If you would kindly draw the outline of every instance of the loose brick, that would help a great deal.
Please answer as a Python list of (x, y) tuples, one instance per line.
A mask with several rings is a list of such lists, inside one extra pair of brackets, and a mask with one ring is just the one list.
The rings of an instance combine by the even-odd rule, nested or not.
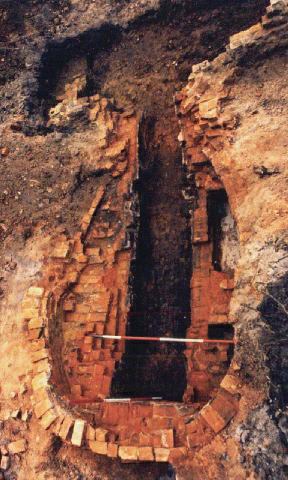
[(46, 430), (51, 426), (53, 422), (55, 422), (58, 417), (57, 416), (53, 409), (49, 410), (44, 414), (40, 420), (40, 422), (43, 428)]
[(80, 447), (81, 446), (84, 432), (85, 424), (86, 423), (84, 420), (78, 419), (74, 421), (75, 422), (72, 435), (71, 442), (72, 444)]
[(108, 443), (107, 452), (107, 456), (113, 458), (117, 458), (118, 454), (118, 445), (114, 443)]
[(30, 287), (27, 292), (27, 295), (31, 297), (41, 298), (44, 294), (44, 288), (38, 287)]
[(86, 432), (86, 436), (87, 440), (95, 440), (95, 437), (96, 433), (94, 428), (90, 425), (88, 425), (87, 428)]
[(53, 407), (53, 405), (49, 398), (46, 398), (46, 399), (38, 403), (34, 406), (34, 411), (37, 418), (38, 418), (42, 417), (45, 413)]
[(63, 310), (68, 312), (70, 312), (74, 311), (75, 307), (75, 303), (71, 301), (65, 301), (63, 305)]
[(149, 447), (139, 447), (139, 460), (142, 461), (154, 461), (154, 456), (152, 447), (151, 447), (147, 446)]
[(108, 431), (106, 429), (100, 428), (96, 428), (95, 432), (96, 434), (96, 440), (102, 442), (103, 442), (107, 441)]
[(50, 366), (48, 360), (49, 359), (43, 359), (45, 360), (41, 360), (34, 365), (33, 367), (34, 373), (40, 373), (44, 372), (48, 373), (50, 370)]
[(55, 434), (55, 435), (59, 435), (59, 432), (64, 420), (65, 416), (62, 414), (55, 422), (53, 426), (53, 430)]
[(65, 242), (66, 243), (62, 242), (64, 243), (59, 243), (55, 248), (51, 254), (51, 257), (58, 258), (66, 258), (69, 252), (70, 246), (70, 244)]
[(48, 353), (48, 349), (43, 348), (45, 349), (39, 350), (37, 351), (32, 353), (32, 360), (33, 362), (37, 362), (46, 358), (48, 358), (49, 354)]
[(224, 289), (225, 290), (233, 290), (235, 287), (235, 283), (234, 279), (225, 279), (220, 282), (220, 288)]
[(120, 446), (118, 451), (118, 455), (122, 461), (134, 461), (138, 460), (139, 454), (139, 450), (137, 447), (129, 446)]
[(30, 341), (35, 341), (33, 340), (39, 339), (39, 338), (41, 334), (41, 329), (33, 329), (28, 331), (28, 337)]
[(213, 408), (211, 404), (210, 404), (206, 406), (200, 411), (201, 415), (208, 424), (214, 431), (216, 434), (220, 431), (225, 427), (227, 422), (223, 419), (221, 415)]
[(154, 448), (155, 458), (156, 462), (167, 462), (169, 458), (170, 452), (170, 450), (166, 448)]
[(44, 338), (43, 338), (36, 340), (32, 342), (31, 341), (30, 347), (31, 351), (35, 352), (39, 350), (41, 350), (45, 348), (45, 342)]
[(108, 446), (107, 442), (93, 441), (89, 441), (89, 447), (93, 452), (101, 455), (105, 455), (107, 454)]
[(32, 386), (33, 390), (37, 390), (41, 388), (46, 387), (48, 384), (48, 377), (46, 373), (42, 372), (34, 377), (32, 381)]
[(42, 319), (40, 315), (30, 319), (28, 325), (29, 330), (38, 329), (43, 327), (44, 323), (43, 317)]
[(9, 456), (5, 455), (7, 456), (2, 455), (1, 459), (0, 468), (5, 471), (6, 470), (10, 467), (10, 460)]
[(66, 416), (60, 428), (59, 432), (59, 436), (64, 440), (66, 440), (68, 436), (70, 430), (73, 424), (73, 420), (71, 417), (67, 416)]
[(49, 391), (45, 388), (43, 387), (33, 392), (33, 394), (31, 397), (32, 402), (34, 405), (43, 401), (50, 398), (48, 392)]
[(22, 315), (24, 319), (29, 320), (33, 318), (34, 318), (38, 319), (39, 313), (39, 308), (26, 308), (22, 310)]
[(240, 385), (239, 380), (238, 378), (232, 375), (227, 374), (223, 379), (220, 385), (223, 389), (227, 390), (229, 393), (234, 394), (238, 392), (240, 387), (238, 386)]

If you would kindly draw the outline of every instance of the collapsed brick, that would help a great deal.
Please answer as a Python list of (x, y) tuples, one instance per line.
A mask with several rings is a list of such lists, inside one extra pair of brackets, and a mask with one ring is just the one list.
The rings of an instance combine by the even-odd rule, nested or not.
[(76, 420), (75, 421), (72, 435), (71, 442), (72, 444), (80, 447), (82, 443), (83, 435), (84, 435), (85, 421), (78, 419)]

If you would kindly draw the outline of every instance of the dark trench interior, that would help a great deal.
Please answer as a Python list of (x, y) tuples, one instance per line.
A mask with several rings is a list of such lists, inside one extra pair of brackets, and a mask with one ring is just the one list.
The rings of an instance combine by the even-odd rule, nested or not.
[[(229, 324), (212, 324), (208, 326), (208, 338), (211, 339), (228, 340), (232, 340), (234, 337), (234, 329), (233, 325)], [(232, 344), (228, 346), (227, 355), (227, 368), (228, 368), (230, 364), (233, 357), (234, 351), (234, 345)]]
[[(137, 188), (139, 197), (140, 221), (136, 251), (136, 258), (132, 267), (132, 280), (131, 285), (132, 303), (128, 321), (127, 334), (133, 336), (154, 336), (185, 337), (187, 328), (190, 322), (190, 287), (192, 251), (191, 244), (189, 202), (185, 200), (182, 191), (185, 186), (185, 172), (183, 168), (180, 148), (172, 152), (165, 136), (160, 143), (157, 123), (152, 117), (143, 121), (140, 130), (139, 148), (140, 172)], [(184, 345), (173, 343), (147, 342), (126, 342), (126, 352), (112, 382), (111, 395), (117, 397), (150, 397), (154, 396), (173, 401), (181, 401), (186, 385), (186, 375), (185, 358), (183, 354)]]
[(212, 262), (214, 270), (221, 271), (222, 267), (221, 263), (222, 257), (221, 242), (223, 233), (222, 230), (222, 221), (227, 214), (228, 202), (228, 198), (226, 193), (224, 189), (213, 191), (208, 192), (207, 199), (208, 228), (209, 239), (212, 243)]

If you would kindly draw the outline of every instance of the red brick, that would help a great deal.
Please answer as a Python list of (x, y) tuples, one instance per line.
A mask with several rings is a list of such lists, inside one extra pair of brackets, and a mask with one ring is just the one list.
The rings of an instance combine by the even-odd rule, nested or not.
[(165, 448), (156, 448), (154, 449), (155, 457), (156, 462), (167, 462), (169, 458), (170, 452), (170, 450)]
[(88, 444), (89, 444), (89, 448), (95, 453), (102, 455), (106, 455), (108, 450), (108, 446), (107, 442), (93, 441), (89, 441)]
[(118, 445), (117, 445), (114, 443), (108, 443), (107, 452), (107, 456), (112, 458), (116, 458), (118, 454)]
[(138, 460), (139, 455), (139, 451), (137, 447), (121, 446), (120, 445), (118, 452), (118, 454), (121, 460), (124, 461), (133, 461)]
[(154, 461), (154, 459), (153, 448), (148, 446), (149, 447), (139, 447), (139, 460), (142, 461)]
[(153, 414), (154, 416), (165, 417), (172, 417), (172, 418), (177, 415), (176, 407), (172, 405), (163, 404), (159, 403), (160, 404), (154, 404), (153, 407)]

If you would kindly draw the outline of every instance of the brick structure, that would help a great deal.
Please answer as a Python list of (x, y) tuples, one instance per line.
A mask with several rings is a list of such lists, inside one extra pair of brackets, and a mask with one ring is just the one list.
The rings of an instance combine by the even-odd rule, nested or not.
[[(187, 338), (217, 338), (217, 333), (220, 332), (220, 337), (224, 339), (229, 330), (229, 305), (234, 286), (234, 265), (226, 265), (225, 258), (225, 242), (229, 242), (230, 248), (234, 249), (234, 256), (238, 258), (238, 245), (236, 225), (231, 216), (231, 228), (230, 232), (225, 232), (225, 221), (228, 217), (229, 211), (228, 203), (222, 201), (226, 195), (222, 184), (210, 164), (206, 162), (203, 168), (203, 162), (188, 153), (186, 158), (188, 167), (193, 176), (197, 192), (195, 203), (193, 230), (193, 254), (194, 260), (191, 284), (191, 325), (187, 332)], [(187, 360), (187, 388), (185, 394), (185, 401), (208, 400), (214, 388), (217, 388), (229, 365), (230, 346), (213, 344), (196, 346), (192, 344), (188, 345), (185, 353)], [(195, 142), (194, 129), (189, 125), (183, 127), (184, 134), (190, 139), (191, 134), (191, 143)], [(213, 215), (209, 215), (209, 197), (212, 193)], [(197, 140), (199, 151), (202, 151), (202, 143)], [(187, 140), (186, 152), (189, 152), (190, 146)], [(217, 208), (222, 217), (217, 219)], [(218, 329), (210, 328), (218, 325)], [(210, 225), (212, 219), (215, 224)], [(214, 252), (217, 248), (218, 252)]]
[[(116, 361), (122, 358), (124, 344), (92, 339), (86, 333), (125, 334), (126, 320), (129, 307), (128, 281), (133, 250), (133, 182), (137, 177), (137, 118), (132, 114), (117, 114), (108, 104), (107, 100), (96, 96), (73, 104), (64, 102), (53, 112), (54, 120), (58, 123), (74, 109), (82, 110), (89, 122), (96, 144), (84, 147), (94, 163), (106, 174), (74, 239), (56, 238), (40, 284), (28, 290), (23, 301), (23, 315), (31, 348), (31, 357), (33, 364), (32, 395), (31, 399), (36, 416), (43, 427), (73, 445), (90, 449), (94, 453), (120, 459), (124, 462), (153, 461), (178, 463), (184, 457), (205, 445), (226, 426), (237, 413), (242, 386), (233, 362), (225, 376), (227, 365), (227, 347), (188, 347), (185, 352), (187, 360), (187, 390), (185, 394), (185, 409), (178, 403), (133, 401), (108, 403), (103, 401), (108, 395)], [(229, 304), (234, 285), (232, 263), (224, 258), (229, 246), (229, 236), (220, 236), (220, 248), (217, 252), (216, 240), (225, 215), (219, 214), (219, 226), (209, 224), (209, 196), (223, 192), (223, 186), (213, 167), (213, 158), (224, 151), (226, 143), (232, 135), (236, 119), (222, 115), (222, 102), (229, 94), (229, 82), (231, 70), (223, 68), (223, 81), (215, 86), (211, 81), (210, 71), (213, 67), (209, 62), (194, 66), (187, 86), (176, 98), (186, 165), (193, 177), (196, 189), (193, 238), (194, 252), (194, 268), (191, 284), (192, 319), (186, 336), (199, 337), (209, 335), (209, 326), (227, 325), (236, 319), (229, 318)], [(241, 49), (257, 42), (268, 42), (278, 14), (283, 25), (283, 15), (287, 13), (286, 3), (272, 1), (261, 24), (231, 38), (230, 51), (241, 55)], [(226, 53), (214, 61), (214, 66), (225, 63)]]

